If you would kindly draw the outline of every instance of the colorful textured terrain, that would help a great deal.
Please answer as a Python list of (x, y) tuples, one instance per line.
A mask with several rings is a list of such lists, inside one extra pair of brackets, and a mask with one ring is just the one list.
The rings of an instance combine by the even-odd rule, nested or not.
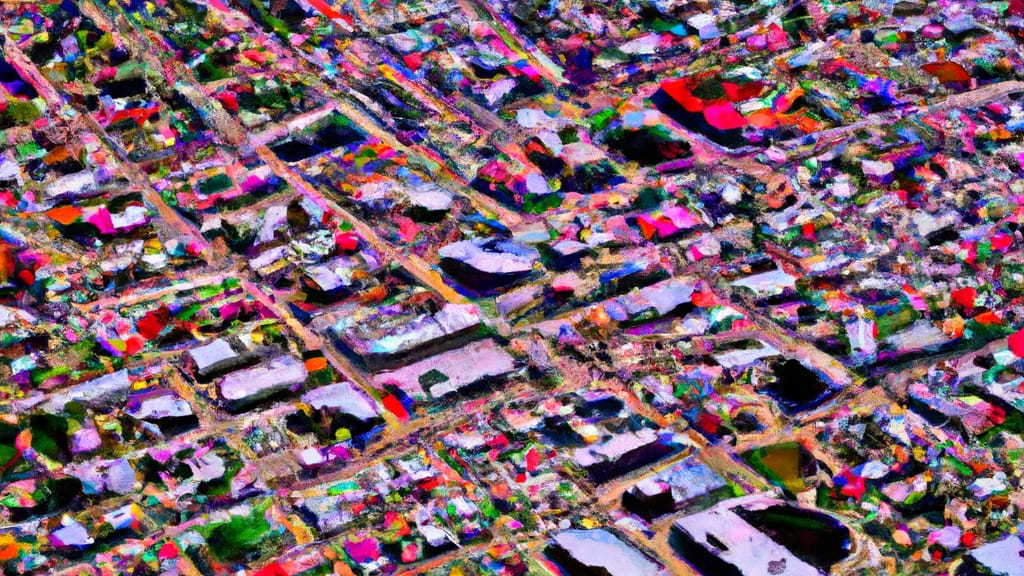
[(884, 0), (0, 0), (0, 564), (5, 575), (428, 575), (583, 576), (1024, 575), (1024, 1)]

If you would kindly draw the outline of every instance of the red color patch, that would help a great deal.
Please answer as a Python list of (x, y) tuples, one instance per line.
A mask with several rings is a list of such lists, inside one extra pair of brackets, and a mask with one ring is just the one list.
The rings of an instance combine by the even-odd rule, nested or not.
[(815, 237), (815, 225), (811, 222), (806, 222), (802, 227), (801, 231), (803, 236), (809, 239), (813, 240)]
[(851, 473), (847, 473), (847, 483), (842, 487), (841, 492), (843, 495), (851, 497), (859, 501), (863, 496), (866, 491), (866, 487), (864, 478), (860, 476)]
[(533, 471), (537, 468), (541, 461), (541, 456), (539, 452), (535, 448), (531, 448), (526, 454), (526, 459), (525, 457), (527, 471)]
[(274, 562), (257, 571), (253, 576), (289, 576), (289, 572), (284, 569), (281, 565), (276, 562)]
[(703, 111), (706, 103), (692, 94), (688, 86), (688, 82), (681, 79), (665, 81), (661, 86), (662, 90), (686, 110), (694, 113)]
[(162, 305), (161, 307), (145, 314), (136, 324), (136, 330), (141, 336), (147, 340), (152, 340), (157, 338), (170, 321), (170, 312), (168, 308)]
[(382, 399), (383, 407), (396, 416), (400, 421), (404, 422), (409, 420), (409, 415), (402, 403), (393, 395), (389, 395)]
[(930, 63), (922, 65), (922, 70), (931, 75), (937, 77), (942, 83), (951, 82), (965, 82), (969, 81), (971, 77), (961, 65), (954, 62), (942, 62)]
[(308, 0), (309, 4), (329, 19), (336, 19), (341, 18), (341, 14), (335, 10), (332, 6), (323, 0)]
[(1008, 348), (1018, 357), (1024, 358), (1024, 329), (1023, 329), (1016, 332), (1008, 337)]
[(237, 114), (239, 111), (239, 106), (236, 94), (229, 91), (218, 93), (215, 97), (226, 110), (232, 113)]
[(716, 305), (716, 299), (714, 294), (709, 291), (707, 292), (701, 291), (703, 292), (696, 292), (691, 296), (691, 300), (694, 305), (701, 308)]
[(422, 66), (423, 61), (421, 53), (414, 53), (416, 52), (405, 55), (403, 58), (404, 63), (413, 71), (418, 71)]
[(974, 303), (977, 296), (977, 292), (975, 288), (971, 287), (966, 287), (952, 292), (950, 296), (955, 303), (962, 308), (968, 310), (973, 309)]
[(165, 560), (176, 558), (179, 554), (179, 550), (177, 546), (173, 541), (169, 541), (161, 547), (157, 554), (158, 559)]
[(763, 90), (764, 85), (761, 81), (756, 81), (740, 85), (732, 82), (723, 82), (722, 86), (728, 98), (731, 102), (739, 102), (754, 98), (759, 96)]
[(145, 342), (140, 338), (136, 336), (132, 336), (125, 340), (125, 353), (130, 356), (136, 354), (142, 350), (145, 344)]
[(343, 252), (353, 252), (358, 246), (358, 238), (354, 233), (348, 232), (340, 233), (335, 237), (336, 247)]
[(1002, 252), (1009, 248), (1012, 244), (1014, 239), (1012, 235), (1004, 233), (1000, 233), (994, 235), (991, 239), (991, 247), (993, 250)]
[(748, 124), (747, 120), (735, 110), (731, 103), (723, 103), (709, 106), (704, 111), (704, 116), (710, 125), (719, 130), (732, 130), (742, 128)]
[(719, 416), (707, 412), (703, 412), (697, 417), (696, 425), (700, 430), (708, 434), (714, 434), (718, 429), (722, 421)]

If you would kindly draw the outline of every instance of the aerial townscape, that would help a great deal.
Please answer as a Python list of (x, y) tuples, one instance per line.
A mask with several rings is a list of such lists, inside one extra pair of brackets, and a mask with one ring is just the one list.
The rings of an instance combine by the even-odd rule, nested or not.
[(875, 576), (1024, 576), (1024, 0), (0, 0), (0, 565), (3, 575), (114, 576)]

